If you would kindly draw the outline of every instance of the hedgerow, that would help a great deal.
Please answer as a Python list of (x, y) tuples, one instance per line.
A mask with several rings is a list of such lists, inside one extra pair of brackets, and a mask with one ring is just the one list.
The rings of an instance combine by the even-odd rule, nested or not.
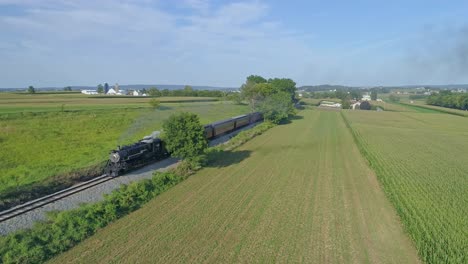
[(0, 238), (0, 249), (1, 263), (38, 263), (43, 262), (55, 255), (64, 251), (72, 247), (84, 239), (94, 234), (98, 229), (103, 227), (121, 217), (139, 208), (144, 204), (156, 196), (183, 180), (184, 176), (179, 176), (172, 172), (156, 172), (152, 178), (122, 186), (105, 197), (103, 201), (93, 204), (87, 204), (73, 210), (65, 211), (50, 215), (47, 221), (36, 224), (33, 228), (16, 232)]

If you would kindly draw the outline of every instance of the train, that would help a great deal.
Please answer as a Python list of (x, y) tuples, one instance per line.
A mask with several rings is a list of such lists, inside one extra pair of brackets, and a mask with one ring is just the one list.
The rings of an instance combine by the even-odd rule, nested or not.
[[(112, 177), (116, 177), (123, 174), (128, 171), (169, 157), (170, 155), (165, 146), (165, 142), (159, 137), (160, 133), (156, 131), (150, 135), (145, 137), (141, 140), (133, 144), (121, 147), (111, 151), (110, 155), (104, 170), (104, 173)], [(228, 133), (249, 125), (263, 120), (263, 115), (259, 112), (255, 112), (246, 115), (242, 115), (212, 123), (204, 126), (204, 133), (207, 140), (211, 140)]]

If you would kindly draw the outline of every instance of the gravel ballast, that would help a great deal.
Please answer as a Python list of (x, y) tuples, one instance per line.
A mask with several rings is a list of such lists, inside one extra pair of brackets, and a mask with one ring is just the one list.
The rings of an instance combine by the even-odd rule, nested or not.
[[(47, 212), (68, 210), (76, 208), (81, 204), (86, 203), (93, 203), (101, 201), (104, 199), (104, 194), (108, 194), (119, 187), (123, 184), (128, 184), (135, 181), (151, 178), (155, 171), (165, 171), (176, 166), (178, 161), (176, 158), (169, 158), (149, 165), (124, 175), (115, 178), (93, 187), (71, 195), (60, 200), (48, 204), (12, 218), (0, 223), (0, 234), (5, 235), (11, 232), (18, 230), (32, 227), (35, 222), (46, 220)], [(233, 132), (210, 141), (209, 145), (212, 146), (218, 145), (226, 142), (241, 131), (252, 128), (259, 123), (255, 123)]]

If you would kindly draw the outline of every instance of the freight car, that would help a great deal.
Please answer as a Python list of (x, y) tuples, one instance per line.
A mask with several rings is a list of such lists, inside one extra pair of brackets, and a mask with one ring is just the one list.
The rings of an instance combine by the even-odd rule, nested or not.
[[(137, 143), (113, 150), (111, 151), (110, 156), (105, 169), (105, 173), (110, 176), (115, 177), (129, 170), (140, 167), (155, 161), (161, 160), (169, 156), (169, 154), (165, 147), (165, 143), (159, 137), (159, 132), (155, 131), (149, 136), (145, 137)], [(206, 138), (209, 140), (219, 136), (233, 131), (259, 121), (263, 120), (262, 114), (258, 112), (247, 114), (220, 121), (204, 126)]]

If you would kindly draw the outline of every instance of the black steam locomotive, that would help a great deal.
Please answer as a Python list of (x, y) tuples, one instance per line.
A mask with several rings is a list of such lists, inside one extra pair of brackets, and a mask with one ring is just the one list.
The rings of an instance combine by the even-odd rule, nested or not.
[[(156, 161), (161, 160), (170, 156), (165, 147), (165, 143), (159, 137), (159, 132), (155, 131), (149, 136), (147, 136), (138, 142), (131, 145), (120, 147), (119, 145), (118, 149), (111, 151), (110, 156), (105, 169), (105, 173), (110, 176), (115, 177), (129, 170), (143, 166)], [(263, 115), (257, 111), (253, 113), (239, 116), (216, 122), (204, 126), (206, 138), (209, 140), (259, 121), (263, 120)]]

